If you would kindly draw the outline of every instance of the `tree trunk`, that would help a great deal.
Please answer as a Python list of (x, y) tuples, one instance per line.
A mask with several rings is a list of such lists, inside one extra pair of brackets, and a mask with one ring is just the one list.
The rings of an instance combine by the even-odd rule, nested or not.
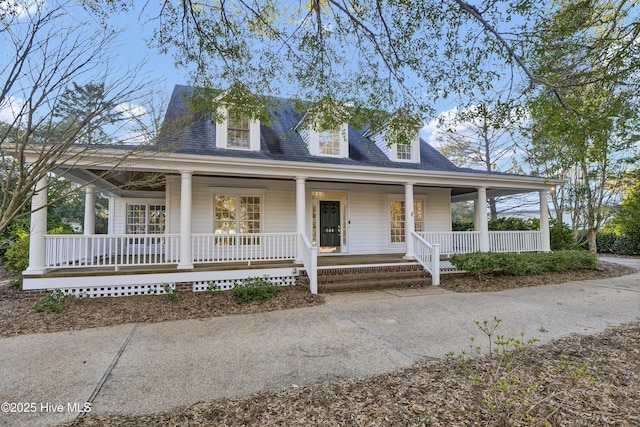
[(597, 233), (597, 229), (590, 227), (588, 231), (588, 245), (589, 249), (592, 253), (597, 254), (597, 239), (596, 241)]
[(490, 219), (492, 219), (494, 220), (498, 218), (497, 209), (496, 199), (492, 197), (493, 198), (489, 198), (490, 214)]

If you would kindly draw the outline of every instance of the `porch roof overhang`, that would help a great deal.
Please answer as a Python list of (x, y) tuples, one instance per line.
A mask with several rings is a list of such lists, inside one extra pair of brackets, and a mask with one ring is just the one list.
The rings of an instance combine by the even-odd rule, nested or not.
[[(452, 188), (452, 201), (474, 200), (478, 188), (486, 188), (488, 197), (548, 190), (565, 182), (561, 180), (529, 176), (475, 171), (458, 172), (347, 165), (290, 161), (278, 161), (237, 157), (222, 157), (164, 152), (151, 153), (147, 151), (128, 153), (123, 161), (123, 149), (107, 149), (92, 152), (91, 156), (79, 159), (70, 155), (73, 162), (66, 165), (63, 158), (56, 171), (68, 178), (82, 184), (93, 183), (97, 188), (110, 194), (145, 197), (164, 190), (163, 185), (147, 182), (138, 186), (131, 185), (131, 180), (122, 177), (147, 174), (170, 175), (186, 171), (203, 176), (220, 176), (271, 179), (292, 179), (301, 178), (314, 181), (402, 185), (409, 183), (418, 186)], [(123, 185), (124, 180), (129, 186)]]

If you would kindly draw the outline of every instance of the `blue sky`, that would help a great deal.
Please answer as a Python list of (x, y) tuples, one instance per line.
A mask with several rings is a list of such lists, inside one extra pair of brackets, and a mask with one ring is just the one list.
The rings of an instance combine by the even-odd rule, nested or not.
[[(188, 84), (190, 80), (188, 70), (176, 67), (171, 52), (164, 54), (160, 53), (156, 48), (150, 48), (147, 43), (152, 34), (153, 30), (158, 24), (153, 18), (158, 6), (153, 0), (145, 4), (145, 9), (114, 14), (108, 17), (107, 23), (113, 27), (122, 31), (116, 38), (113, 61), (110, 65), (116, 72), (140, 64), (143, 78), (153, 82), (153, 88), (157, 99), (167, 102), (175, 84)], [(67, 7), (69, 12), (64, 17), (65, 23), (75, 25), (82, 31), (88, 34), (101, 31), (98, 19), (88, 13), (72, 0)], [(0, 120), (5, 120), (12, 115), (12, 109), (19, 105), (21, 101), (18, 93), (12, 98), (5, 100), (5, 104), (0, 106)], [(424, 138), (433, 143), (432, 134), (435, 129), (435, 117), (426, 117), (424, 126), (421, 133)], [(441, 102), (436, 109), (443, 114), (451, 114), (458, 106), (453, 102)], [(133, 109), (138, 108), (135, 100), (131, 100), (131, 105), (123, 106), (123, 109)], [(48, 2), (44, 0), (33, 0), (33, 5), (37, 1), (47, 7), (55, 2)], [(0, 9), (4, 2), (0, 1)], [(0, 52), (0, 62), (3, 56)], [(10, 49), (6, 53), (10, 55)]]

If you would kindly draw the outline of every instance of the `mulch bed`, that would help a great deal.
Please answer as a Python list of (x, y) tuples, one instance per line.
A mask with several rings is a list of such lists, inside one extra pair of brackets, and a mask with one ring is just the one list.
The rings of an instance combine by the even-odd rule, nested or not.
[(486, 356), (463, 360), (452, 358), (416, 364), (409, 368), (365, 379), (344, 379), (325, 384), (291, 388), (276, 392), (262, 392), (240, 398), (198, 403), (163, 413), (137, 416), (104, 415), (75, 420), (64, 426), (310, 426), (525, 426), (539, 425), (560, 426), (640, 426), (640, 354), (640, 322), (612, 328), (597, 336), (573, 336), (545, 345), (503, 354), (502, 362)]
[[(136, 416), (98, 415), (72, 421), (64, 426), (179, 426), (309, 426), (522, 426), (539, 425), (562, 426), (640, 426), (640, 322), (613, 327), (598, 336), (572, 336), (541, 346), (527, 346), (501, 353), (500, 357), (461, 355), (416, 364), (412, 367), (365, 379), (343, 379), (327, 383), (252, 394), (239, 398), (202, 402), (161, 413)], [(172, 303), (164, 295), (72, 300), (64, 313), (33, 313), (30, 304), (20, 300), (19, 293), (5, 287), (0, 290), (0, 336), (69, 330), (136, 322), (150, 322), (251, 313), (323, 304), (323, 296), (311, 296), (307, 290), (293, 286), (281, 289), (272, 300), (253, 304), (237, 304), (226, 291), (213, 295), (206, 293), (180, 293), (181, 302)], [(575, 271), (519, 277), (497, 275), (479, 278), (462, 274), (442, 276), (441, 286), (456, 292), (498, 291), (517, 287), (564, 283), (568, 281), (599, 279), (629, 274), (636, 270), (616, 264), (600, 262), (597, 270)], [(473, 345), (488, 345), (480, 340)]]
[(147, 295), (139, 296), (69, 299), (65, 310), (61, 313), (35, 312), (31, 309), (33, 304), (19, 299), (19, 293), (7, 289), (0, 298), (0, 337), (4, 337), (32, 333), (43, 333), (76, 330), (104, 326), (110, 326), (129, 323), (146, 323), (188, 319), (205, 318), (238, 314), (247, 314), (311, 306), (322, 304), (324, 300), (323, 296), (312, 295), (306, 290), (296, 286), (281, 287), (272, 299), (248, 304), (241, 304), (234, 301), (229, 292), (219, 292), (214, 295), (208, 292), (192, 292), (178, 293), (180, 302), (172, 302), (164, 295)]
[[(43, 333), (74, 330), (130, 323), (155, 322), (212, 317), (239, 314), (247, 314), (318, 305), (325, 301), (322, 295), (311, 295), (308, 290), (295, 286), (282, 287), (272, 299), (250, 304), (239, 304), (232, 299), (229, 292), (219, 292), (213, 295), (207, 292), (193, 292), (180, 293), (180, 301), (176, 303), (172, 302), (164, 295), (151, 295), (124, 297), (77, 299), (69, 299), (67, 309), (61, 313), (34, 312), (31, 308), (33, 304), (20, 300), (20, 292), (9, 287), (7, 278), (0, 288), (0, 337), (5, 337), (31, 333)], [(585, 270), (516, 277), (496, 274), (491, 277), (478, 278), (468, 274), (450, 274), (441, 276), (441, 287), (458, 292), (477, 292), (496, 291), (513, 288), (611, 277), (629, 274), (636, 270), (629, 267), (600, 261), (596, 270)]]
[(591, 270), (571, 270), (564, 272), (546, 272), (541, 274), (528, 276), (508, 276), (497, 273), (489, 276), (483, 276), (479, 278), (477, 276), (468, 274), (446, 274), (441, 276), (441, 286), (449, 290), (457, 292), (485, 292), (553, 284), (557, 284), (574, 281), (592, 280), (623, 276), (634, 273), (636, 270), (631, 267), (603, 261), (598, 261), (597, 269)]

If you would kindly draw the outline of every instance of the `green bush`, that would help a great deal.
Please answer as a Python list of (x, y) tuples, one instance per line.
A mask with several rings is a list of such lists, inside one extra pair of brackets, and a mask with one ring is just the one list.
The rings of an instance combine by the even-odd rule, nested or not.
[(65, 295), (59, 288), (54, 290), (50, 291), (43, 297), (37, 300), (32, 307), (32, 310), (36, 312), (49, 312), (60, 313), (66, 309), (66, 303), (69, 298), (73, 298), (73, 296)]
[(509, 253), (477, 252), (466, 254), (458, 254), (451, 257), (451, 263), (457, 268), (479, 276), (499, 271), (504, 274), (517, 276), (522, 275), (538, 274), (548, 271), (566, 271), (572, 269), (594, 269), (597, 265), (597, 260), (594, 254), (588, 251), (556, 251), (558, 252), (524, 253)]
[[(7, 271), (18, 274), (25, 270), (28, 266), (29, 260), (29, 253), (30, 235), (22, 230), (17, 232), (18, 239), (12, 242), (10, 248), (4, 253), (5, 265)], [(69, 226), (65, 225), (48, 230), (47, 234), (75, 234)]]
[(4, 255), (6, 269), (11, 273), (18, 274), (27, 269), (29, 262), (29, 234), (21, 231), (18, 234), (19, 237), (17, 241), (14, 241)]
[(278, 284), (272, 282), (265, 277), (265, 278), (254, 277), (245, 279), (240, 283), (236, 282), (230, 291), (232, 296), (237, 302), (246, 303), (256, 301), (260, 301), (271, 298), (275, 295), (279, 288)]
[(531, 230), (539, 230), (539, 219), (535, 218), (531, 218), (525, 219), (518, 217), (499, 217), (501, 218), (491, 219), (488, 222), (488, 229), (491, 231), (508, 231)]
[(484, 275), (499, 270), (503, 264), (502, 259), (503, 253), (485, 252), (473, 252), (475, 253), (461, 254), (456, 254), (451, 257), (450, 262), (457, 268), (478, 275)]
[(574, 237), (570, 227), (562, 221), (555, 219), (550, 219), (550, 249), (553, 251), (569, 250), (575, 247)]
[(603, 231), (599, 231), (596, 238), (597, 244), (598, 252), (603, 253), (611, 253), (621, 255), (636, 255), (640, 254), (640, 245), (634, 240), (625, 235), (618, 234), (614, 232)]
[(457, 219), (452, 221), (452, 231), (473, 231), (474, 229), (474, 220), (472, 219)]

